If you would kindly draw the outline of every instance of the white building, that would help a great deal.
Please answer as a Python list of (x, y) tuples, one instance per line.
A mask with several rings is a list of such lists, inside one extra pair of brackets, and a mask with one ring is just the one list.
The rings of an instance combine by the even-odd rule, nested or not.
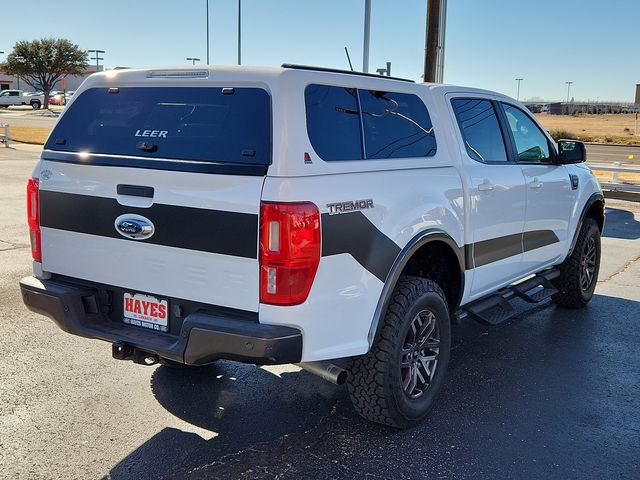
[[(74, 76), (71, 75), (64, 77), (64, 89), (60, 79), (51, 90), (63, 90), (67, 91), (76, 90), (87, 77), (96, 71), (95, 67), (89, 67), (82, 75)], [(26, 91), (34, 91), (38, 89), (31, 86), (21, 79), (17, 77), (8, 75), (1, 70), (0, 71), (0, 90), (13, 89), (20, 89)]]

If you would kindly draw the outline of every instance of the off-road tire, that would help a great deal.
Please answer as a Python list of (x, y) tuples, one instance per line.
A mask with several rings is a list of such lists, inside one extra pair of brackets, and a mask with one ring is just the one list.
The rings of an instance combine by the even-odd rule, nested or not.
[[(367, 354), (349, 359), (347, 366), (348, 374), (347, 386), (355, 411), (368, 420), (398, 428), (409, 428), (423, 420), (428, 414), (443, 383), (449, 362), (451, 339), (451, 329), (449, 312), (446, 299), (440, 287), (433, 281), (416, 277), (402, 277), (395, 288), (387, 311), (373, 345)], [(402, 386), (401, 364), (402, 350), (405, 346), (406, 337), (416, 316), (426, 310), (433, 313), (439, 334), (439, 350), (432, 380), (419, 398), (410, 398)]]
[[(597, 223), (591, 218), (586, 218), (583, 223), (575, 246), (571, 255), (559, 266), (560, 276), (553, 280), (554, 286), (558, 289), (558, 293), (554, 294), (552, 298), (555, 303), (560, 306), (570, 308), (582, 308), (591, 300), (596, 286), (600, 263), (601, 249), (600, 232)], [(596, 252), (595, 263), (595, 269), (592, 280), (588, 288), (585, 289), (581, 284), (581, 272), (584, 267), (585, 258), (590, 242), (590, 238), (594, 240)]]

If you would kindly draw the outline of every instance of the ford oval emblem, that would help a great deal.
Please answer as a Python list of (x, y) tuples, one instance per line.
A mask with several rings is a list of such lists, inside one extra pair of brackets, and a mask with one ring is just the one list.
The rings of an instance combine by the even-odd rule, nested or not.
[(127, 238), (137, 240), (149, 239), (153, 234), (155, 230), (153, 223), (148, 219), (139, 215), (131, 214), (125, 214), (118, 217), (115, 221), (115, 227), (117, 232), (121, 235)]

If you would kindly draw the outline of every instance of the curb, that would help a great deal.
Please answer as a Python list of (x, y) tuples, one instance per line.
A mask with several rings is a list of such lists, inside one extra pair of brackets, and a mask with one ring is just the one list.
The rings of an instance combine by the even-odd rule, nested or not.
[(613, 143), (606, 143), (588, 142), (584, 142), (587, 146), (591, 145), (596, 146), (604, 146), (619, 147), (632, 148), (636, 148), (640, 150), (640, 145), (636, 144), (636, 145), (623, 144)]
[(607, 199), (612, 199), (628, 201), (633, 202), (640, 202), (640, 191), (638, 192), (631, 191), (625, 190), (619, 190), (602, 190), (606, 200)]

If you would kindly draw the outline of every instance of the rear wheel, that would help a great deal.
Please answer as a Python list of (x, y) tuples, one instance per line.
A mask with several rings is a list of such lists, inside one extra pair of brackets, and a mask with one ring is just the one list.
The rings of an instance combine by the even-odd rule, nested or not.
[(559, 268), (561, 275), (552, 282), (559, 291), (552, 297), (555, 303), (561, 306), (571, 308), (579, 308), (585, 306), (591, 299), (595, 290), (599, 271), (601, 250), (600, 231), (595, 221), (591, 218), (586, 218), (581, 228), (576, 244), (572, 253)]
[(424, 419), (431, 408), (444, 380), (449, 360), (451, 338), (449, 312), (445, 296), (439, 286), (433, 281), (415, 277), (404, 277), (398, 282), (378, 336), (367, 355), (351, 358), (348, 363), (348, 388), (355, 410), (366, 419), (399, 428), (409, 428)]
[(32, 108), (35, 109), (40, 109), (41, 105), (42, 104), (38, 101), (32, 101), (31, 104)]

